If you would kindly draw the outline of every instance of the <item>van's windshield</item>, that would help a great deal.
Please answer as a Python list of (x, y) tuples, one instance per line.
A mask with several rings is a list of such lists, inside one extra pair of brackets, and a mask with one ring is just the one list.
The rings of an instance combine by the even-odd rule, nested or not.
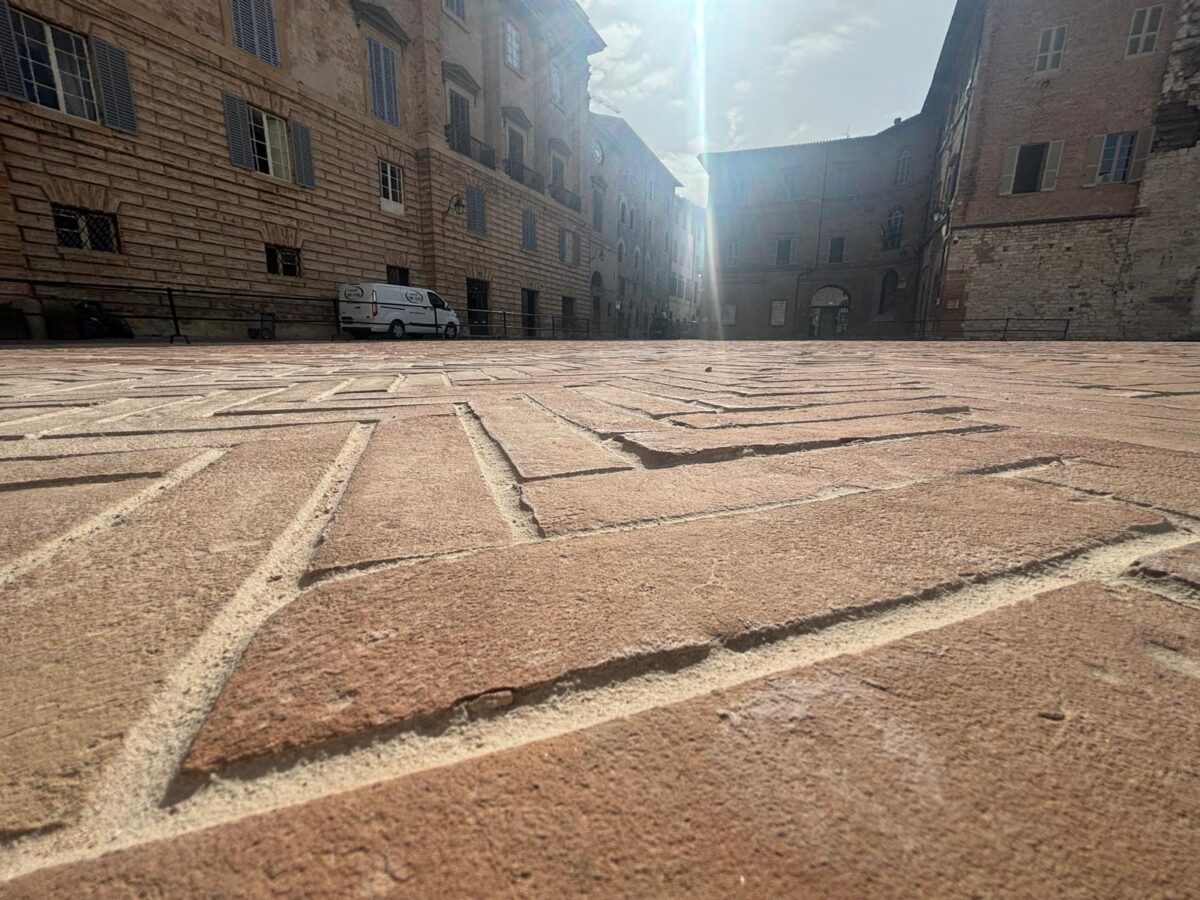
[(437, 294), (430, 292), (428, 295), (429, 300), (432, 307), (445, 309), (447, 306), (445, 302)]

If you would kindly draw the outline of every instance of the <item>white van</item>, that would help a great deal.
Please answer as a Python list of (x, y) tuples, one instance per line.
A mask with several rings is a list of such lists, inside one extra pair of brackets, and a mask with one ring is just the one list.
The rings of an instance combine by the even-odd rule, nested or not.
[(408, 334), (429, 334), (440, 335), (447, 339), (456, 339), (462, 328), (457, 314), (435, 292), (419, 288), (373, 283), (342, 284), (339, 293), (339, 314), (342, 329), (357, 338), (366, 337), (369, 333), (386, 334), (393, 339), (402, 339)]

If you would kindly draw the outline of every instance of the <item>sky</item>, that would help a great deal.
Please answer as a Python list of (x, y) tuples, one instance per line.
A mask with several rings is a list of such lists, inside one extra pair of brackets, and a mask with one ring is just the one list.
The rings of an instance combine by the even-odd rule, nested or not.
[(706, 206), (707, 179), (696, 155), (703, 152), (799, 143), (875, 133), (921, 110), (956, 0), (595, 0), (579, 0), (609, 47), (591, 58), (593, 109), (623, 116), (684, 184), (681, 194)]

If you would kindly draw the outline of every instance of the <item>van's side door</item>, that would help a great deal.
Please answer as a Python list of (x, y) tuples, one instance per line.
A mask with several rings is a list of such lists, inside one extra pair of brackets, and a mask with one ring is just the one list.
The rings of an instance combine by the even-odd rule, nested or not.
[(441, 331), (450, 320), (450, 315), (451, 311), (448, 306), (442, 298), (431, 290), (428, 294), (428, 296), (432, 311), (432, 322), (436, 331), (440, 333)]
[(408, 329), (415, 332), (429, 332), (434, 330), (432, 310), (424, 293), (414, 289), (406, 289), (404, 293), (404, 320)]

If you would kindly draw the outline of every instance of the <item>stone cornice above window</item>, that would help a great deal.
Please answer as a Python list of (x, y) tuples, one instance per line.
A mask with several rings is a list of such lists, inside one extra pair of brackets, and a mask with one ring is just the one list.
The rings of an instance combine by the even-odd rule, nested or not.
[(504, 106), (502, 109), (502, 118), (511, 122), (526, 130), (532, 129), (532, 122), (520, 107), (512, 106)]
[(443, 62), (443, 79), (453, 83), (466, 90), (474, 96), (478, 96), (481, 91), (481, 86), (471, 75), (465, 67), (455, 63)]
[(600, 176), (597, 175), (592, 177), (592, 184), (594, 189), (603, 192), (607, 192), (607, 182)]
[(571, 151), (567, 144), (558, 138), (551, 138), (549, 144), (551, 151), (556, 152), (564, 156), (571, 156)]
[(388, 10), (381, 5), (360, 0), (350, 0), (351, 5), (355, 12), (358, 23), (364, 22), (401, 45), (406, 45), (411, 42), (410, 38)]

